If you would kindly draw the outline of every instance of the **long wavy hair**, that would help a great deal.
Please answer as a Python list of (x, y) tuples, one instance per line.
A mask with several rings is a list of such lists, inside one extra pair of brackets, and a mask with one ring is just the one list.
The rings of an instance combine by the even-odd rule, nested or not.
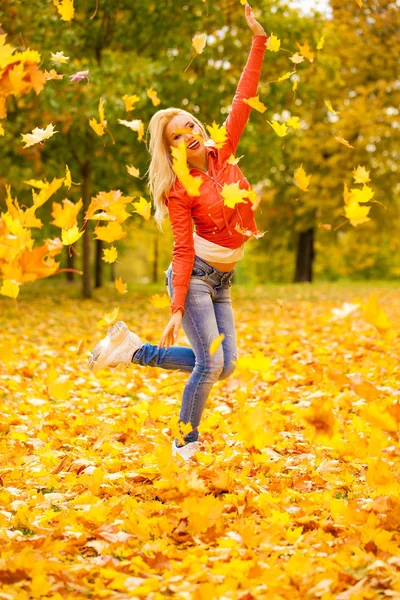
[(148, 178), (150, 191), (155, 209), (155, 213), (154, 218), (159, 228), (162, 229), (162, 223), (168, 212), (165, 202), (165, 197), (169, 192), (176, 180), (176, 176), (172, 168), (173, 162), (169, 146), (166, 139), (165, 130), (167, 124), (173, 117), (179, 114), (185, 115), (195, 122), (199, 127), (205, 141), (208, 141), (209, 137), (203, 124), (195, 117), (190, 113), (182, 109), (172, 107), (160, 110), (155, 113), (150, 120), (147, 133), (151, 135), (148, 144), (148, 150), (151, 156), (150, 164), (146, 174)]

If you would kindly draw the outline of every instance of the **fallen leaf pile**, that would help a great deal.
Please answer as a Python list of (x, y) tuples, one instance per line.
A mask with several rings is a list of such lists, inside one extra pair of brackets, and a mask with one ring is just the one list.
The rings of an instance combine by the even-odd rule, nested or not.
[[(47, 281), (23, 288), (17, 303), (1, 297), (0, 393), (3, 400), (0, 427), (0, 560), (1, 598), (44, 598), (175, 599), (268, 598), (291, 600), (295, 598), (347, 599), (396, 598), (400, 590), (400, 483), (399, 296), (394, 286), (372, 290), (368, 285), (254, 288), (232, 287), (240, 355), (234, 375), (214, 386), (200, 425), (201, 451), (187, 464), (171, 457), (171, 442), (177, 434), (180, 401), (187, 374), (137, 365), (102, 371), (96, 377), (87, 368), (87, 351), (103, 336), (112, 320), (123, 318), (143, 340), (157, 345), (165, 324), (166, 311), (156, 309), (150, 292), (134, 290), (122, 297), (111, 287), (93, 300), (78, 301), (76, 287)], [(182, 331), (178, 343), (188, 345)]]

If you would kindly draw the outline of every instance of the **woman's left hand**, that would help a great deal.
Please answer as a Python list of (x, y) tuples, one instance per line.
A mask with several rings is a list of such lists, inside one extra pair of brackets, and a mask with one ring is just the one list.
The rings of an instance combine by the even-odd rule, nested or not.
[(247, 23), (249, 27), (253, 33), (253, 35), (260, 35), (265, 36), (267, 35), (264, 30), (260, 23), (255, 19), (253, 12), (249, 4), (245, 4), (245, 16)]

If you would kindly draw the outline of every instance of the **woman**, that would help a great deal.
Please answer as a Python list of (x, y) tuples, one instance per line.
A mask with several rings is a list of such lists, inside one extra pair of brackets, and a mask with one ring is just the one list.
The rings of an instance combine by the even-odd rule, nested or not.
[[(253, 34), (251, 51), (237, 88), (230, 113), (225, 123), (227, 138), (219, 150), (209, 138), (202, 123), (188, 112), (175, 108), (161, 110), (154, 114), (149, 124), (151, 161), (149, 169), (149, 183), (156, 209), (155, 218), (160, 227), (164, 216), (169, 215), (174, 238), (172, 262), (166, 273), (167, 288), (172, 301), (172, 315), (162, 335), (159, 345), (144, 344), (123, 322), (118, 322), (111, 328), (106, 337), (94, 347), (89, 359), (89, 367), (94, 371), (121, 363), (134, 363), (184, 371), (191, 373), (184, 390), (180, 414), (180, 424), (190, 424), (191, 431), (184, 436), (184, 445), (179, 445), (175, 438), (172, 448), (173, 455), (178, 454), (188, 460), (198, 448), (198, 427), (205, 404), (214, 383), (232, 374), (237, 356), (235, 327), (230, 294), (231, 282), (236, 264), (242, 258), (244, 242), (257, 233), (251, 200), (246, 199), (232, 208), (225, 206), (220, 192), (225, 185), (238, 183), (241, 190), (251, 190), (250, 185), (232, 159), (252, 108), (242, 100), (256, 95), (267, 39), (264, 29), (255, 19), (250, 6), (245, 6), (245, 18)], [(201, 177), (200, 195), (190, 195), (174, 172), (171, 148), (177, 147), (184, 142), (188, 166), (192, 176)], [(174, 346), (181, 324), (193, 348)], [(222, 343), (214, 353), (210, 354), (210, 343), (224, 333)]]

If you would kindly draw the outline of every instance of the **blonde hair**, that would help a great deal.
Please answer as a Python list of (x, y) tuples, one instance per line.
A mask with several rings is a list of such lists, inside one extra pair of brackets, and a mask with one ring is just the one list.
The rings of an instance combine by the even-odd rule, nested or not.
[(195, 117), (190, 113), (182, 109), (172, 107), (160, 110), (153, 115), (149, 123), (148, 130), (150, 137), (148, 147), (151, 157), (150, 165), (146, 174), (148, 177), (150, 191), (155, 209), (154, 219), (161, 230), (162, 223), (168, 212), (164, 199), (175, 182), (176, 176), (172, 168), (173, 164), (170, 148), (166, 140), (165, 131), (166, 126), (173, 117), (179, 114), (187, 115), (193, 121), (198, 125), (205, 141), (209, 139), (203, 124)]

